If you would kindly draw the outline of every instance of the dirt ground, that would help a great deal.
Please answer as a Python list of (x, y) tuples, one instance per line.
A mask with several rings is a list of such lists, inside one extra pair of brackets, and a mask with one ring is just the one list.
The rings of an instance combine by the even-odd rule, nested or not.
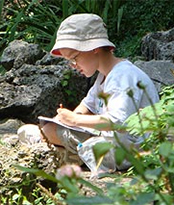
[[(121, 176), (122, 175), (126, 172), (117, 171), (109, 176), (104, 177), (100, 178), (92, 178), (91, 180), (91, 172), (84, 166), (82, 166), (83, 174), (83, 178), (87, 181), (88, 181), (99, 188), (103, 190), (105, 191), (103, 192), (107, 192), (107, 184), (111, 183), (118, 184), (116, 183), (122, 184), (127, 183), (131, 181), (131, 178), (127, 177), (122, 177), (120, 182), (120, 180), (119, 180)], [(91, 189), (87, 187), (83, 187), (83, 193), (85, 190), (85, 195), (88, 196), (94, 196), (95, 194), (95, 192), (91, 190)]]
[[(52, 169), (54, 165), (54, 160), (50, 157), (48, 148), (44, 143), (41, 147), (41, 144), (36, 147), (33, 146), (32, 149), (21, 145), (20, 147), (12, 146), (8, 147), (1, 144), (0, 145), (1, 154), (0, 157), (0, 187), (2, 187), (18, 183), (20, 184), (22, 176), (21, 172), (13, 167), (12, 164), (19, 164), (27, 167), (36, 162), (41, 169), (47, 167), (47, 171)], [(124, 172), (120, 172), (118, 171), (111, 175), (113, 177), (93, 178), (91, 180), (91, 173), (87, 167), (83, 165), (82, 166), (82, 175), (83, 179), (89, 182), (107, 192), (107, 183), (119, 183), (121, 182), (117, 181), (120, 176), (124, 174)], [(81, 189), (83, 194), (87, 196), (94, 196), (96, 193), (90, 188), (83, 185)], [(130, 178), (124, 178), (122, 177), (121, 183), (124, 183), (130, 181)]]

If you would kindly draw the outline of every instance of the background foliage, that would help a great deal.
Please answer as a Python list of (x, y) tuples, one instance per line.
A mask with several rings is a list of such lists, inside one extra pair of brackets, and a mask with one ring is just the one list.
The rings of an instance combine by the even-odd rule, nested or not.
[(142, 37), (149, 32), (170, 29), (174, 24), (174, 14), (173, 9), (174, 5), (174, 1), (168, 0), (141, 0), (137, 1), (133, 0), (55, 0), (31, 0), (1, 0), (0, 3), (0, 54), (2, 54), (3, 49), (12, 41), (15, 39), (21, 39), (28, 42), (37, 43), (48, 51), (52, 48), (55, 39), (56, 31), (62, 20), (68, 16), (75, 13), (95, 13), (100, 15), (104, 20), (108, 27), (109, 37), (117, 46), (116, 54), (119, 56), (123, 56), (127, 57), (130, 56), (141, 55), (140, 46)]

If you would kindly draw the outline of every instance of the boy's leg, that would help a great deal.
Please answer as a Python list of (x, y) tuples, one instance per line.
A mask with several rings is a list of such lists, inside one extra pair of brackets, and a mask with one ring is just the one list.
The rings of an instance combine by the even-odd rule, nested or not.
[(83, 142), (92, 136), (88, 134), (81, 132), (68, 129), (60, 125), (58, 125), (55, 123), (50, 122), (40, 127), (43, 132), (43, 136), (38, 126), (33, 124), (28, 124), (24, 125), (18, 129), (18, 133), (19, 139), (20, 141), (26, 144), (32, 144), (44, 141), (44, 137), (46, 137), (49, 142), (54, 145), (59, 146), (65, 147), (68, 151), (74, 154), (77, 154), (77, 145), (82, 142)]
[[(55, 145), (59, 145), (63, 146), (61, 141), (57, 135), (57, 124), (53, 123), (48, 123), (44, 125), (42, 129), (44, 134), (47, 138), (49, 142)], [(42, 138), (43, 139), (44, 139), (43, 135)]]
[(55, 123), (47, 123), (41, 128), (44, 134), (43, 137), (40, 130), (38, 126), (33, 124), (27, 124), (23, 125), (18, 129), (17, 134), (19, 138), (19, 141), (25, 144), (33, 144), (38, 143), (45, 140), (44, 139), (44, 136), (47, 138), (49, 142), (55, 145), (62, 146), (62, 144), (58, 136), (57, 135), (57, 127)]

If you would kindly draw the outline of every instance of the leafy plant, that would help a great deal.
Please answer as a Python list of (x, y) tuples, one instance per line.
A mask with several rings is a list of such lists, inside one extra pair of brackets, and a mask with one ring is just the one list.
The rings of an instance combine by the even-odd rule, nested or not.
[(153, 183), (156, 186), (152, 187), (156, 194), (157, 204), (165, 203), (163, 204), (171, 204), (174, 200), (173, 196), (174, 192), (174, 182), (173, 180), (174, 176), (173, 172), (174, 166), (173, 160), (174, 154), (174, 143), (173, 145), (174, 128), (173, 130), (174, 124), (173, 118), (174, 112), (174, 106), (173, 102), (174, 98), (173, 89), (173, 84), (172, 86), (168, 86), (164, 88), (161, 94), (162, 96), (160, 101), (153, 106), (147, 107), (145, 108), (137, 114), (132, 115), (127, 121), (128, 125), (128, 129), (132, 134), (141, 135), (148, 132), (150, 133), (150, 137), (146, 139), (146, 143), (143, 145), (145, 150), (150, 152), (150, 157), (146, 156), (141, 159), (146, 160), (150, 160), (150, 164), (147, 164), (144, 171), (146, 179), (149, 181), (149, 185)]
[[(133, 187), (129, 187), (133, 193), (134, 197), (130, 196), (129, 191), (122, 187), (122, 190), (124, 190), (124, 197), (127, 196), (128, 204), (145, 204), (155, 202), (155, 204), (167, 204), (165, 205), (173, 204), (174, 200), (174, 180), (173, 182), (174, 176), (173, 172), (174, 168), (173, 158), (174, 156), (174, 145), (173, 141), (174, 133), (173, 124), (174, 106), (173, 102), (174, 98), (173, 89), (173, 85), (164, 88), (161, 94), (162, 96), (160, 102), (145, 108), (142, 110), (137, 109), (137, 113), (134, 114), (128, 118), (126, 122), (128, 131), (135, 136), (142, 136), (145, 134), (149, 133), (150, 137), (146, 138), (144, 143), (142, 143), (142, 153), (134, 149), (135, 148), (130, 149), (126, 148), (120, 141), (116, 134), (115, 137), (116, 140), (121, 147), (115, 147), (115, 157), (117, 162), (122, 163), (125, 158), (133, 164), (134, 174), (135, 174), (131, 183), (138, 189), (134, 190)], [(103, 158), (103, 154), (107, 153), (110, 149), (107, 142), (106, 145), (103, 143), (94, 146), (94, 153), (98, 162)], [(140, 82), (137, 85), (141, 90), (142, 88), (147, 96), (147, 94), (144, 86)], [(133, 99), (133, 91), (128, 89), (128, 95)], [(119, 202), (124, 205), (122, 195)], [(150, 97), (149, 99), (150, 103), (151, 101)], [(130, 171), (133, 169), (131, 167)], [(100, 148), (104, 147), (104, 149)]]
[[(1, 18), (0, 33), (0, 55), (8, 43), (15, 39), (21, 39), (28, 42), (37, 43), (45, 49), (49, 51), (52, 47), (54, 43), (56, 35), (56, 31), (62, 20), (68, 16), (75, 13), (96, 13), (102, 17), (108, 28), (108, 33), (111, 41), (117, 45), (116, 55), (120, 56), (129, 57), (140, 55), (140, 46), (142, 37), (149, 32), (168, 29), (172, 28), (174, 16), (172, 9), (174, 5), (174, 2), (169, 0), (164, 1), (160, 0), (158, 2), (154, 0), (144, 1), (138, 1), (106, 0), (65, 0), (49, 1), (49, 3), (45, 0), (40, 1), (36, 0), (29, 1), (27, 0), (16, 0), (18, 1), (10, 0), (6, 1), (2, 0), (0, 3), (0, 14)], [(138, 15), (140, 21), (134, 21)]]
[[(54, 43), (56, 35), (56, 31), (62, 20), (68, 16), (74, 13), (95, 13), (101, 15), (104, 19), (106, 23), (110, 17), (111, 18), (108, 14), (114, 13), (114, 22), (118, 21), (117, 20), (116, 15), (120, 0), (112, 1), (101, 1), (99, 4), (98, 1), (88, 0), (87, 1), (81, 0), (75, 0), (51, 1), (48, 5), (47, 1), (32, 0), (32, 2), (25, 0), (19, 0), (14, 3), (13, 0), (10, 0), (6, 3), (4, 5), (2, 0), (0, 9), (3, 5), (3, 11), (8, 13), (2, 20), (2, 24), (0, 28), (2, 30), (0, 39), (0, 43), (1, 49), (0, 54), (3, 50), (3, 48), (7, 46), (9, 42), (13, 41), (15, 39), (22, 39), (29, 42), (36, 43), (40, 44), (45, 50), (50, 50)], [(118, 30), (120, 24), (123, 11), (119, 12), (119, 20), (117, 24)]]
[(72, 109), (77, 106), (77, 105), (79, 101), (77, 93), (78, 93), (78, 90), (75, 84), (75, 80), (71, 80), (75, 78), (74, 77), (73, 75), (75, 75), (73, 71), (70, 69), (66, 69), (68, 70), (64, 70), (63, 75), (61, 80), (61, 84), (64, 91), (65, 99), (68, 99), (67, 106), (71, 108)]
[(4, 0), (1, 0), (0, 3), (0, 23), (2, 20), (2, 9), (4, 4)]
[[(41, 185), (38, 187), (41, 187), (42, 191), (49, 197), (54, 199), (55, 203), (58, 205), (73, 204), (71, 205), (80, 204), (76, 202), (83, 200), (84, 201), (79, 203), (84, 204), (89, 200), (86, 198), (78, 196), (78, 192), (79, 193), (82, 186), (86, 186), (93, 190), (93, 191), (97, 193), (97, 195), (104, 199), (103, 194), (103, 190), (93, 185), (89, 182), (85, 181), (80, 175), (81, 175), (81, 168), (76, 165), (66, 165), (57, 170), (57, 175), (56, 173), (55, 177), (48, 174), (41, 170), (36, 169), (32, 169), (24, 167), (17, 165), (13, 165), (22, 171), (27, 172), (54, 182), (56, 182), (59, 189), (58, 196), (60, 198), (54, 198), (54, 197), (45, 187), (44, 189)], [(20, 196), (16, 195), (16, 199)], [(61, 192), (62, 190), (65, 190), (61, 193)], [(42, 201), (41, 197), (40, 200)], [(37, 192), (36, 195), (37, 197)]]

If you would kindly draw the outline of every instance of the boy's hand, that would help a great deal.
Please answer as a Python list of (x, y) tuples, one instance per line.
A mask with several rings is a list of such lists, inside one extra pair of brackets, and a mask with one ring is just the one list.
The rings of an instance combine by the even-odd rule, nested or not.
[(57, 109), (57, 111), (58, 115), (55, 117), (63, 123), (70, 126), (75, 126), (75, 119), (77, 114), (65, 108), (61, 108)]

